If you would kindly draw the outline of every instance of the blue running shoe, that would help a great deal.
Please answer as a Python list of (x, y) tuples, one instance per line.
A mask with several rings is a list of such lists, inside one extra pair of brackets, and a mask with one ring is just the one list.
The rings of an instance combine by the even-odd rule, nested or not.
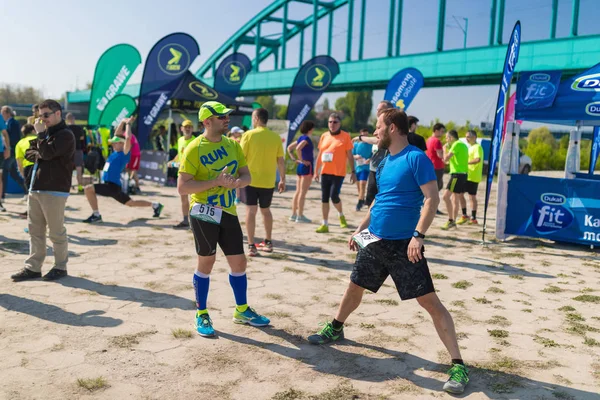
[(207, 313), (200, 315), (196, 315), (195, 325), (197, 332), (200, 336), (207, 337), (214, 337), (215, 333), (214, 329), (212, 325), (212, 321)]
[(236, 307), (234, 313), (233, 322), (240, 324), (248, 324), (252, 326), (259, 327), (270, 325), (270, 321), (267, 317), (257, 314), (253, 308), (248, 307), (243, 313), (239, 312)]

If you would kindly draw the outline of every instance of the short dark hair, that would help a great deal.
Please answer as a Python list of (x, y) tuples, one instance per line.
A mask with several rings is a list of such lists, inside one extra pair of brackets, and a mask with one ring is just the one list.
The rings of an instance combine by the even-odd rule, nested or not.
[(32, 105), (32, 111), (38, 111), (39, 109), (39, 104), (36, 104)]
[(46, 108), (50, 109), (52, 112), (61, 111), (61, 116), (62, 114), (62, 109), (61, 104), (56, 101), (51, 99), (46, 99), (48, 100), (45, 100), (39, 104), (39, 109)]
[(300, 127), (300, 131), (302, 134), (306, 134), (307, 133), (315, 127), (315, 123), (314, 122), (310, 120), (303, 121)]
[(386, 108), (394, 108), (394, 106), (392, 102), (387, 100), (383, 100), (378, 104), (385, 104), (386, 106)]
[(341, 121), (340, 115), (338, 113), (334, 112), (329, 115), (328, 119), (334, 118)]
[(74, 115), (70, 112), (66, 114), (65, 119), (74, 119)]
[(261, 123), (265, 124), (267, 123), (269, 118), (269, 114), (267, 110), (264, 108), (258, 108), (253, 111), (253, 112)]
[(21, 131), (24, 136), (25, 136), (31, 133), (31, 132), (35, 132), (35, 129), (33, 125), (31, 124), (26, 124), (22, 126)]
[(449, 135), (455, 139), (458, 139), (458, 132), (455, 130), (451, 130), (447, 132)]
[(380, 115), (383, 116), (383, 121), (386, 126), (395, 125), (399, 130), (401, 135), (407, 135), (409, 129), (408, 120), (406, 114), (398, 109), (394, 108), (390, 108), (392, 109), (387, 109), (382, 111)]
[(435, 123), (433, 127), (433, 131), (437, 131), (441, 129), (446, 129), (445, 125), (441, 123)]
[(363, 133), (362, 132), (370, 133), (369, 129), (365, 128), (361, 128), (359, 132)]
[(476, 138), (477, 138), (477, 134), (475, 130), (468, 130), (468, 132), (467, 133), (472, 135)]
[(413, 116), (408, 116), (408, 125), (409, 127), (419, 122), (419, 119), (417, 117)]

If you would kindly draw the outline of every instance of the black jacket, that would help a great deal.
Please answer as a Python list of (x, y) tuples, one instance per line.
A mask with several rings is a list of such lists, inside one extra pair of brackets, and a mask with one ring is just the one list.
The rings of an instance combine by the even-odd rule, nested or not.
[(60, 123), (38, 134), (38, 139), (31, 141), (31, 146), (26, 152), (25, 158), (30, 161), (38, 164), (35, 176), (32, 178), (33, 182), (33, 190), (48, 191), (69, 192), (71, 187), (72, 179), (72, 172), (74, 168), (75, 136), (68, 128), (63, 120)]

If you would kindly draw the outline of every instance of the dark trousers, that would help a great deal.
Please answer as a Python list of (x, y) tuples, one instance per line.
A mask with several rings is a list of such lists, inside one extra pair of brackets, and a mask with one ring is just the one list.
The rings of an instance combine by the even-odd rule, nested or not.
[(18, 171), (18, 166), (15, 157), (11, 157), (4, 160), (3, 167), (3, 173), (2, 180), (3, 178), (2, 198), (6, 198), (5, 197), (8, 181), (8, 177), (9, 173), (12, 178), (18, 185), (22, 187), (24, 193), (27, 193), (27, 188), (25, 187), (25, 183)]

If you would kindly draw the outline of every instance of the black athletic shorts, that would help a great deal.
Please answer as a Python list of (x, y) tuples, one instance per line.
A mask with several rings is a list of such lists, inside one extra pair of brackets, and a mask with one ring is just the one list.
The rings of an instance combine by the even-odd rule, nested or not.
[(444, 170), (443, 168), (441, 169), (436, 169), (435, 172), (437, 181), (438, 191), (441, 191), (443, 188), (443, 180)]
[(97, 195), (108, 197), (110, 197), (116, 200), (122, 204), (125, 204), (132, 199), (127, 194), (122, 192), (121, 186), (116, 184), (112, 182), (107, 182), (102, 184), (94, 184), (94, 189)]
[(467, 174), (451, 174), (450, 178), (448, 182), (447, 188), (450, 192), (460, 194), (464, 193), (467, 180)]
[(237, 216), (223, 212), (221, 222), (219, 225), (203, 221), (190, 217), (190, 224), (194, 237), (196, 252), (199, 256), (207, 256), (214, 255), (218, 244), (226, 256), (244, 254), (243, 241), (243, 233)]
[(344, 176), (339, 176), (327, 174), (321, 174), (321, 179), (322, 203), (329, 203), (330, 198), (333, 204), (337, 204), (341, 201), (339, 196), (340, 194), (342, 185), (344, 180)]
[(260, 208), (269, 208), (272, 202), (273, 197), (274, 193), (274, 188), (260, 188), (249, 186), (245, 187), (246, 200), (245, 204), (249, 206), (253, 206), (260, 205)]
[(378, 192), (378, 189), (376, 179), (376, 172), (370, 170), (369, 175), (367, 182), (366, 196), (365, 203), (368, 206), (370, 206), (375, 198)]
[(478, 185), (480, 184), (475, 182), (469, 181), (467, 179), (465, 186), (465, 191), (470, 195), (476, 195), (478, 190)]
[(426, 259), (422, 258), (419, 262), (413, 263), (408, 260), (407, 250), (410, 239), (402, 240), (383, 240), (369, 244), (366, 248), (359, 249), (350, 280), (355, 284), (376, 293), (387, 278), (391, 276), (402, 300), (417, 298), (435, 291), (428, 267)]

